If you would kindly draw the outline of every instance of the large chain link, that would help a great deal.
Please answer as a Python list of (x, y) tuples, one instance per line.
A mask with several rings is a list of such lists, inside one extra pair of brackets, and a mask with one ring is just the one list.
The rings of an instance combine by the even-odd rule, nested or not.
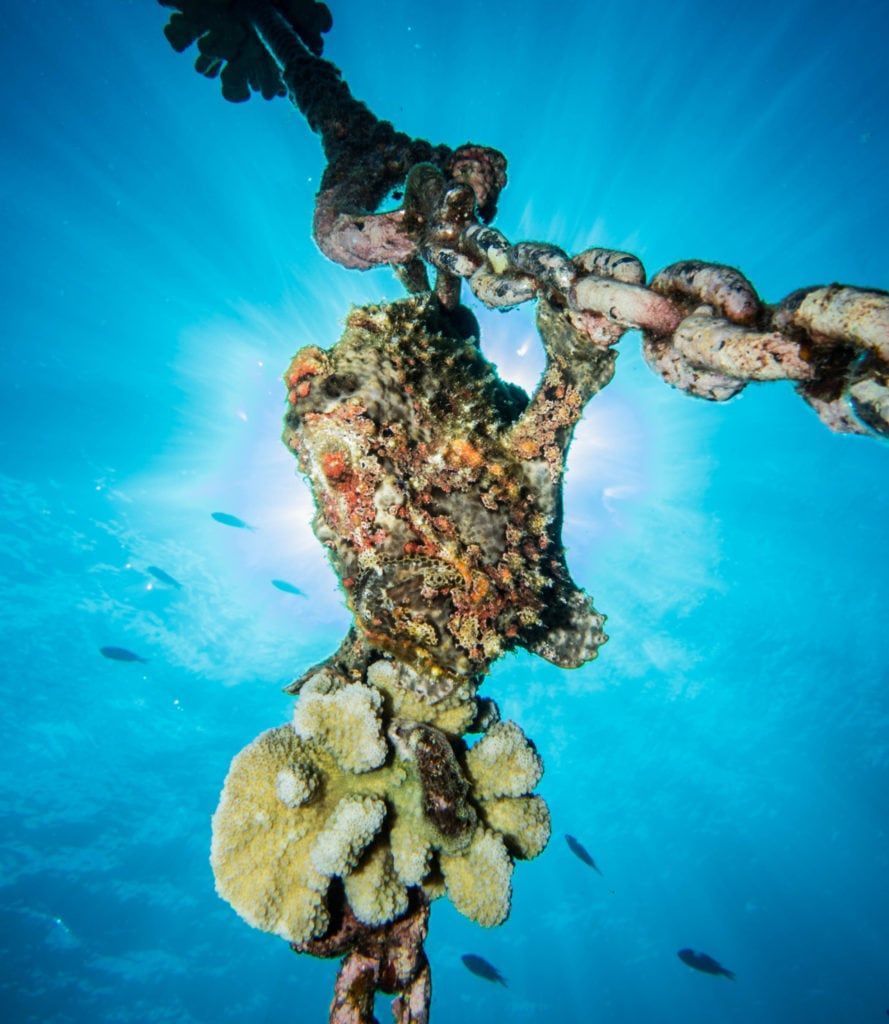
[[(326, 6), (310, 2), (285, 8), (258, 0), (236, 0), (223, 5), (205, 0), (160, 0), (175, 11), (165, 31), (174, 48), (181, 51), (200, 38), (199, 72), (212, 76), (220, 72), (226, 97), (245, 100), (253, 87), (269, 97), (286, 90), (322, 140), (328, 162), (315, 206), (314, 235), (323, 253), (342, 265), (361, 269), (392, 263), (409, 291), (428, 289), (424, 261), (437, 269), (436, 293), (446, 307), (458, 304), (462, 278), (484, 305), (502, 308), (540, 297), (564, 312), (574, 329), (596, 346), (613, 346), (629, 328), (642, 330), (645, 360), (671, 385), (708, 400), (727, 400), (752, 381), (789, 379), (826, 424), (834, 431), (889, 436), (889, 294), (837, 285), (799, 290), (775, 305), (762, 304), (749, 280), (731, 267), (692, 261), (677, 263), (659, 272), (647, 285), (643, 265), (631, 254), (593, 248), (573, 256), (550, 244), (531, 242), (513, 244), (489, 224), (505, 179), (505, 158), (498, 151), (471, 143), (452, 150), (401, 134), (354, 98), (334, 65), (321, 59), (321, 34), (331, 26)], [(404, 204), (396, 210), (375, 214), (386, 194), (406, 177)]]
[(832, 431), (889, 436), (889, 293), (835, 284), (798, 290), (773, 306), (762, 302), (746, 276), (732, 267), (698, 261), (678, 262), (660, 271), (646, 284), (645, 268), (633, 254), (594, 247), (572, 257), (554, 245), (535, 242), (511, 243), (498, 229), (480, 223), (475, 213), (476, 195), (468, 183), (448, 184), (439, 169), (427, 164), (413, 168), (406, 184), (403, 212), (404, 228), (417, 245), (418, 256), (400, 267), (400, 276), (411, 291), (428, 287), (421, 259), (437, 269), (436, 291), (445, 306), (459, 302), (460, 280), (465, 279), (474, 295), (489, 308), (508, 308), (539, 297), (564, 310), (573, 327), (597, 347), (613, 346), (628, 329), (642, 331), (645, 361), (672, 386), (707, 400), (724, 401), (738, 394), (749, 382), (789, 380)]

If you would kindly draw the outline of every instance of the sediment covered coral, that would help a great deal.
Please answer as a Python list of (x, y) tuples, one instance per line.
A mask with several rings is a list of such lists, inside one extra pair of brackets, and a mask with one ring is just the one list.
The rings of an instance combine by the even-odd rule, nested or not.
[(545, 848), (551, 833), (551, 824), (549, 810), (544, 800), (538, 796), (519, 796), (487, 800), (483, 802), (483, 815), (487, 824), (502, 835), (511, 854), (518, 859), (533, 859)]
[(542, 761), (533, 746), (516, 723), (506, 721), (495, 724), (467, 754), (467, 767), (474, 789), (480, 799), (509, 796), (516, 797), (529, 793), (538, 783), (543, 771)]
[(497, 926), (510, 914), (512, 863), (502, 838), (492, 831), (483, 828), (476, 831), (468, 849), (458, 855), (442, 855), (441, 865), (449, 898), (459, 912), (486, 927)]
[[(250, 924), (299, 944), (322, 938), (340, 909), (331, 891), (332, 880), (341, 879), (343, 896), (358, 922), (371, 927), (394, 921), (407, 911), (411, 888), (421, 887), (427, 899), (447, 893), (460, 912), (484, 925), (498, 924), (509, 912), (513, 855), (526, 858), (540, 853), (549, 835), (549, 817), (542, 799), (528, 796), (540, 777), (543, 764), (515, 723), (497, 723), (470, 749), (459, 736), (465, 729), (447, 732), (435, 725), (392, 715), (392, 689), (378, 688), (372, 680), (392, 686), (378, 659), (364, 683), (343, 681), (324, 669), (304, 686), (292, 724), (266, 731), (234, 759), (213, 822), (212, 862), (219, 892)], [(477, 716), (475, 699), (468, 697), (450, 707), (461, 712), (453, 719), (467, 725)]]
[(333, 690), (333, 683), (325, 680), (323, 685), (306, 686), (294, 713), (293, 726), (298, 735), (312, 738), (331, 754), (343, 769), (355, 772), (368, 771), (381, 765), (386, 758), (386, 745), (380, 730), (381, 693), (374, 688), (352, 683)]

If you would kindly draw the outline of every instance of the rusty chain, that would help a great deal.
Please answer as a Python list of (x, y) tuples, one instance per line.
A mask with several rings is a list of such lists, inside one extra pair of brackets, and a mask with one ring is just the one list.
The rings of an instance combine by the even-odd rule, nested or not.
[(399, 275), (410, 291), (429, 288), (421, 260), (437, 268), (435, 289), (444, 305), (453, 307), (459, 300), (461, 278), (484, 306), (505, 309), (542, 296), (565, 311), (574, 329), (599, 348), (614, 345), (628, 329), (642, 331), (645, 362), (672, 386), (707, 400), (724, 401), (736, 395), (750, 382), (790, 380), (827, 426), (837, 432), (889, 436), (889, 293), (835, 284), (797, 290), (775, 305), (764, 304), (747, 278), (733, 267), (686, 260), (663, 269), (647, 283), (643, 264), (632, 254), (601, 248), (590, 248), (572, 257), (552, 244), (532, 242), (511, 243), (498, 229), (481, 224), (475, 213), (476, 193), (467, 183), (448, 185), (441, 171), (430, 165), (419, 165), (408, 176), (402, 210), (404, 230), (416, 244), (416, 257), (399, 267)]
[[(223, 94), (242, 100), (256, 87), (268, 96), (286, 92), (322, 140), (328, 163), (315, 204), (314, 236), (325, 255), (345, 267), (361, 269), (392, 264), (409, 292), (427, 290), (426, 262), (437, 269), (436, 292), (446, 308), (458, 305), (463, 278), (483, 305), (500, 309), (541, 297), (565, 313), (575, 331), (600, 348), (614, 345), (628, 329), (641, 330), (645, 361), (673, 387), (718, 402), (736, 395), (751, 381), (790, 380), (832, 431), (889, 436), (889, 294), (835, 284), (796, 291), (775, 305), (762, 303), (750, 282), (735, 268), (696, 261), (675, 262), (648, 281), (642, 263), (631, 254), (596, 248), (571, 256), (556, 246), (535, 242), (512, 243), (490, 223), (506, 178), (506, 160), (498, 151), (470, 143), (453, 150), (402, 135), (353, 97), (336, 67), (320, 58), (322, 33), (331, 26), (328, 8), (311, 0), (295, 0), (283, 6), (260, 0), (159, 0), (176, 10), (165, 31), (178, 51), (199, 40), (198, 70), (210, 76), (222, 69)], [(404, 203), (398, 209), (375, 213), (389, 191), (404, 181)]]

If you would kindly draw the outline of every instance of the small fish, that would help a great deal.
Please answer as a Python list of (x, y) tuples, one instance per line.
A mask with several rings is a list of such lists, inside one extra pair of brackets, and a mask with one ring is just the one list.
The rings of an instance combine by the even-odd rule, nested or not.
[(156, 579), (161, 582), (176, 589), (181, 589), (181, 583), (162, 569), (156, 566), (151, 565), (147, 567), (146, 571)]
[(210, 517), (217, 522), (230, 527), (249, 530), (255, 532), (255, 528), (240, 518), (231, 514), (222, 512), (213, 512)]
[(594, 869), (598, 874), (603, 875), (593, 858), (582, 844), (573, 836), (566, 834), (565, 839), (570, 850), (583, 862)]
[(713, 975), (722, 975), (732, 980), (736, 979), (735, 974), (721, 965), (714, 959), (705, 953), (699, 952), (686, 948), (678, 951), (677, 955), (683, 963), (696, 970)]
[(273, 579), (271, 582), (273, 586), (280, 590), (280, 591), (302, 597), (306, 597), (304, 592), (293, 584), (287, 581), (279, 579)]
[(100, 648), (100, 653), (106, 658), (117, 661), (146, 663), (147, 659), (143, 658), (130, 650), (125, 648), (114, 646), (104, 646)]
[(505, 979), (496, 967), (482, 957), (474, 954), (466, 954), (461, 956), (461, 960), (470, 972), (486, 980), (493, 982), (498, 982), (507, 988), (507, 983)]

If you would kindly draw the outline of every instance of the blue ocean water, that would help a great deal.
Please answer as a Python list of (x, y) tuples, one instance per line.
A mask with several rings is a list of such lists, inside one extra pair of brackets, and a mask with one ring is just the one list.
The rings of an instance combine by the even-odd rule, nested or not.
[[(3, 350), (0, 492), (3, 666), (0, 774), (0, 1019), (11, 1022), (166, 1024), (324, 1020), (336, 965), (293, 956), (284, 942), (250, 929), (215, 895), (208, 861), (209, 823), (230, 758), (259, 732), (289, 717), (281, 686), (335, 648), (349, 621), (334, 577), (309, 529), (311, 497), (279, 439), (284, 393), (279, 377), (299, 345), (333, 343), (349, 306), (400, 295), (389, 272), (351, 273), (324, 260), (308, 236), (320, 145), (284, 100), (228, 105), (163, 39), (164, 10), (147, 0), (4, 4), (0, 42), (8, 87), (0, 113)], [(485, 688), (539, 745), (555, 833), (545, 854), (516, 868), (513, 913), (504, 927), (486, 932), (436, 903), (428, 947), (434, 971), (434, 1019), (671, 1024), (856, 1024), (883, 1019), (889, 1003), (889, 629), (889, 446), (830, 433), (786, 384), (757, 385), (723, 406), (673, 393), (642, 364), (636, 335), (623, 338), (615, 382), (591, 403), (569, 460), (565, 538), (572, 570), (607, 615), (610, 639), (595, 664), (567, 673), (525, 655), (498, 662)], [(455, 145), (468, 139), (503, 149), (511, 163), (496, 225), (511, 239), (542, 238), (575, 252), (592, 244), (633, 250), (651, 272), (678, 259), (700, 258), (739, 266), (770, 302), (803, 285), (834, 281), (889, 288), (889, 94), (886, 2), (600, 3), (384, 4), (331, 0), (335, 22), (325, 47), (359, 97), (406, 132)], [(542, 362), (528, 309), (481, 314), (484, 348), (510, 379), (532, 386)], [(738, 974), (735, 983), (689, 971), (675, 951), (702, 948)], [(459, 957), (469, 951), (490, 959), (508, 979), (507, 989), (468, 974)], [(598, 860), (601, 878), (570, 854), (563, 835), (575, 834)], [(102, 658), (100, 646), (124, 646), (147, 660), (128, 663)], [(219, 510), (256, 528), (238, 530), (210, 518)]]

